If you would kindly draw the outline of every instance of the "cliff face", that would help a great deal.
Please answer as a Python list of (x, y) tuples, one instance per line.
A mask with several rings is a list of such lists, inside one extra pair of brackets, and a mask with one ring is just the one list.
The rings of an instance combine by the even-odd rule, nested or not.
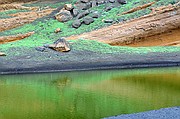
[(0, 4), (5, 4), (15, 2), (26, 2), (37, 1), (35, 0), (0, 0)]
[(179, 34), (180, 28), (180, 19), (179, 21), (180, 15), (180, 10), (179, 3), (176, 4), (158, 8), (154, 10), (152, 10), (152, 13), (141, 17), (140, 18), (131, 20), (125, 23), (115, 24), (105, 28), (75, 36), (68, 37), (69, 40), (74, 39), (79, 39), (81, 38), (95, 40), (112, 45), (116, 45), (141, 46), (154, 46), (179, 45), (179, 37), (177, 37), (177, 34)]

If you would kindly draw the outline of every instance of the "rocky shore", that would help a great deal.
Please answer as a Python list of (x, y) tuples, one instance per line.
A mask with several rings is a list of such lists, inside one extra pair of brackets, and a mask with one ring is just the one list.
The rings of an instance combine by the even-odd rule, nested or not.
[(105, 118), (103, 119), (179, 119), (180, 117), (180, 107), (173, 107), (171, 108), (165, 108), (157, 110), (150, 111), (138, 113), (132, 114), (127, 114), (116, 116)]

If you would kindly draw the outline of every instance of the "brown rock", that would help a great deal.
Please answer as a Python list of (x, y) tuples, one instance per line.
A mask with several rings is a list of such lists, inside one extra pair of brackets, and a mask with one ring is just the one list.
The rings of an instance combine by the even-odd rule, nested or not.
[(72, 4), (65, 4), (64, 7), (64, 9), (69, 11), (73, 9), (73, 8)]
[(2, 52), (0, 52), (0, 56), (6, 56), (6, 54)]
[(62, 29), (58, 28), (53, 32), (57, 33), (62, 31), (60, 30)]
[(70, 48), (70, 44), (63, 38), (58, 39), (55, 43), (54, 41), (54, 44), (50, 44), (48, 47), (54, 50), (61, 52), (67, 52), (71, 50)]
[(55, 15), (55, 17), (58, 21), (62, 22), (66, 22), (72, 19), (73, 17), (71, 14), (71, 12), (67, 10), (63, 9), (61, 11)]

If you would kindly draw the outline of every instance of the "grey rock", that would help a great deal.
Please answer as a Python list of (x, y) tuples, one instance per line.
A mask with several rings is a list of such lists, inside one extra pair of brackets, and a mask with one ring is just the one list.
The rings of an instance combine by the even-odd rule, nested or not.
[(72, 23), (72, 27), (75, 28), (79, 28), (81, 25), (82, 24), (80, 20), (76, 20)]
[(105, 9), (106, 12), (110, 11), (113, 7), (114, 9), (114, 6), (112, 5), (108, 6), (106, 6)]
[(89, 2), (89, 0), (80, 0), (80, 2), (85, 3)]
[(127, 1), (125, 0), (117, 0), (118, 3), (123, 4), (127, 4)]
[(92, 7), (93, 7), (97, 6), (97, 1), (91, 1)]
[(86, 3), (84, 7), (83, 6), (82, 10), (87, 10), (92, 7), (92, 3), (91, 2), (87, 2), (89, 3)]
[(90, 13), (89, 10), (87, 10), (83, 12), (78, 14), (77, 17), (77, 19), (80, 19), (86, 16)]
[(94, 12), (91, 14), (92, 18), (97, 18), (101, 15), (97, 12)]
[(114, 20), (110, 19), (106, 19), (105, 21), (104, 19), (104, 23), (113, 23)]
[(87, 25), (88, 25), (94, 22), (94, 19), (92, 17), (88, 16), (89, 17), (85, 17), (83, 20), (83, 23)]
[(79, 14), (79, 10), (77, 9), (73, 9), (72, 12), (73, 16), (75, 17)]
[(114, 3), (116, 1), (114, 0), (109, 0), (110, 3)]
[(35, 49), (38, 51), (43, 52), (47, 49), (44, 47), (36, 47)]

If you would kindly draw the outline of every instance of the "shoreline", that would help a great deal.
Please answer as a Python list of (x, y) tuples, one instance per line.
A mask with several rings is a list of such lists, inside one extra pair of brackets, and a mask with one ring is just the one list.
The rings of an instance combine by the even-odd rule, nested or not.
[(180, 107), (178, 106), (174, 107), (164, 108), (160, 108), (162, 109), (148, 111), (136, 113), (130, 114), (124, 114), (110, 117), (102, 118), (105, 119), (179, 119), (180, 117)]
[[(11, 68), (0, 67), (0, 75), (5, 75), (22, 74), (27, 74), (42, 73), (46, 73), (63, 72), (81, 71), (102, 70), (107, 70), (120, 69), (120, 70), (124, 69), (128, 69), (145, 68), (153, 68), (170, 67), (178, 67), (180, 66), (180, 62), (152, 62), (150, 63), (146, 62), (144, 63), (118, 63), (110, 64), (106, 63), (102, 64), (99, 65), (95, 63), (93, 64), (80, 64), (82, 63), (77, 64), (73, 64), (73, 66), (71, 66), (67, 64), (63, 66), (60, 64), (47, 65), (47, 64), (43, 66), (37, 67), (27, 68), (23, 67)], [(55, 66), (57, 67), (53, 68), (51, 68)]]

